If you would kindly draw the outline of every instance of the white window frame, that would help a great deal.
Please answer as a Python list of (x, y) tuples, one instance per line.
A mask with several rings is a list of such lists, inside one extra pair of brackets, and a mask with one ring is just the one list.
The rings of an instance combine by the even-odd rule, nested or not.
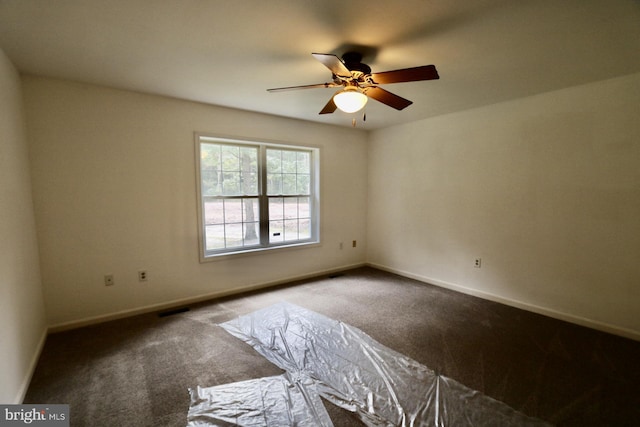
[[(312, 146), (229, 137), (219, 136), (200, 133), (195, 133), (195, 145), (198, 229), (200, 262), (207, 262), (239, 256), (253, 255), (268, 251), (311, 247), (320, 245), (320, 148)], [(202, 194), (201, 154), (201, 147), (203, 143), (208, 143), (237, 146), (259, 147), (258, 177), (259, 222), (259, 235), (260, 243), (254, 246), (225, 248), (216, 250), (207, 250), (206, 243), (206, 228), (204, 210), (205, 198), (211, 197)], [(310, 213), (311, 221), (309, 239), (279, 242), (269, 242), (269, 198), (278, 197), (295, 197), (299, 195), (268, 195), (266, 177), (266, 152), (268, 148), (285, 150), (309, 152), (311, 157), (310, 164)], [(229, 196), (228, 199), (238, 198), (244, 196)], [(221, 200), (228, 197), (218, 196)], [(253, 197), (253, 195), (246, 195), (246, 197)]]

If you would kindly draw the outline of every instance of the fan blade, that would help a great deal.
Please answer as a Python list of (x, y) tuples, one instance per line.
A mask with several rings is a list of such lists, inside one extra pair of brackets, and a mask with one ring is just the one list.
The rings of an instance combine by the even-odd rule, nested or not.
[(333, 96), (332, 96), (329, 101), (319, 113), (320, 115), (325, 114), (330, 114), (334, 112), (337, 108), (337, 107), (333, 100)]
[(351, 77), (352, 73), (336, 55), (330, 54), (312, 53), (313, 56), (324, 65), (331, 70), (334, 75), (344, 77)]
[(412, 101), (406, 99), (385, 90), (379, 87), (374, 86), (365, 89), (364, 91), (365, 95), (385, 104), (397, 110), (401, 110), (407, 107), (413, 103)]
[(341, 85), (332, 82), (330, 83), (325, 83), (306, 85), (298, 86), (284, 87), (267, 89), (268, 92), (273, 92), (293, 90), (303, 89), (318, 88), (325, 88), (341, 86)]
[(396, 70), (378, 73), (372, 73), (371, 76), (375, 84), (385, 84), (407, 82), (429, 80), (439, 79), (438, 73), (434, 65), (428, 65), (416, 67)]

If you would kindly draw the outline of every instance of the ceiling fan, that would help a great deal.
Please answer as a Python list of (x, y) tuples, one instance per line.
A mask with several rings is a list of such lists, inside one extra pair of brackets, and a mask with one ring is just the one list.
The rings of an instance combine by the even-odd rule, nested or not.
[(438, 73), (434, 65), (421, 66), (377, 73), (372, 73), (369, 66), (361, 62), (363, 56), (358, 52), (348, 52), (342, 55), (342, 60), (333, 54), (312, 53), (312, 55), (332, 72), (332, 81), (326, 83), (266, 89), (270, 92), (316, 88), (333, 88), (338, 87), (342, 88), (332, 97), (319, 114), (331, 114), (337, 109), (350, 113), (357, 112), (365, 106), (368, 98), (372, 98), (397, 110), (402, 110), (413, 103), (378, 86), (384, 84), (430, 80), (439, 79)]

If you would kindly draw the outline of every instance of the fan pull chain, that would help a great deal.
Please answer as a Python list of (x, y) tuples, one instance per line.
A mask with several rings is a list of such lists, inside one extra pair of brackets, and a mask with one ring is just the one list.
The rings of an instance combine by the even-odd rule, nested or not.
[[(352, 126), (355, 127), (356, 127), (356, 119), (354, 118), (352, 118)], [(366, 111), (363, 112), (363, 117), (362, 121), (365, 122), (366, 122)]]

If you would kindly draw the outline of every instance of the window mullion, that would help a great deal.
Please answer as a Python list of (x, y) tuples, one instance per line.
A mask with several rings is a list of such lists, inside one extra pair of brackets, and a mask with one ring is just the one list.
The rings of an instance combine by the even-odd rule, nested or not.
[(265, 146), (260, 146), (260, 152), (258, 169), (259, 173), (259, 204), (260, 222), (259, 226), (260, 232), (260, 242), (261, 246), (267, 246), (269, 243), (269, 216), (267, 188), (268, 187), (267, 178), (267, 150)]

